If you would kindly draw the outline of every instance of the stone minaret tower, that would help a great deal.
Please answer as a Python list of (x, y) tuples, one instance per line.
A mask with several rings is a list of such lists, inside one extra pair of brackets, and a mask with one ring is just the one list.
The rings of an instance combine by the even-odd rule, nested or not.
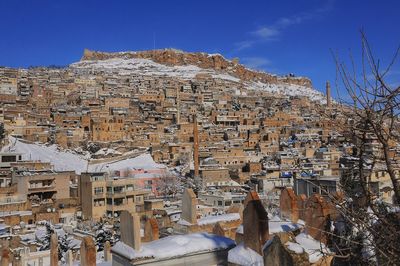
[(328, 80), (326, 83), (326, 93), (327, 107), (330, 108), (331, 108), (331, 90), (330, 83)]
[(179, 86), (176, 90), (176, 101), (177, 109), (176, 124), (180, 124), (180, 91)]
[(199, 137), (198, 132), (197, 117), (198, 116), (194, 115), (193, 122), (194, 141), (194, 148), (193, 152), (194, 160), (194, 176), (195, 178), (199, 178)]

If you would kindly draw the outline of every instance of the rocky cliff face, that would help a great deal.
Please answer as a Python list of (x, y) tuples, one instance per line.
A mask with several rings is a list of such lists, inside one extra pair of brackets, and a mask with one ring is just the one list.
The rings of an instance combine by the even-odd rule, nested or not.
[(93, 51), (85, 49), (81, 61), (92, 60), (105, 60), (115, 58), (122, 58), (126, 59), (133, 58), (137, 58), (148, 59), (160, 64), (171, 66), (176, 66), (193, 65), (205, 69), (212, 69), (218, 71), (225, 72), (244, 81), (259, 81), (263, 83), (282, 84), (290, 84), (303, 86), (311, 88), (312, 84), (310, 79), (303, 77), (281, 77), (271, 74), (263, 72), (251, 70), (238, 63), (238, 60), (228, 60), (219, 54), (193, 53), (183, 52), (178, 50), (172, 49), (154, 50), (134, 52), (124, 52), (112, 53)]

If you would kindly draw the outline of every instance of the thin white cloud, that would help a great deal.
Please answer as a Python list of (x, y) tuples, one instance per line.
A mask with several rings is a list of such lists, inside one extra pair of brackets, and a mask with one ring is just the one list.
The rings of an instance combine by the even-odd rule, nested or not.
[(245, 57), (240, 60), (244, 63), (243, 64), (250, 68), (257, 69), (262, 69), (263, 67), (271, 65), (271, 61), (265, 58), (259, 57)]
[(265, 25), (260, 27), (255, 30), (250, 32), (251, 38), (240, 42), (235, 43), (236, 51), (238, 51), (252, 47), (256, 44), (262, 42), (274, 41), (278, 40), (283, 31), (287, 28), (291, 26), (300, 24), (306, 21), (314, 19), (320, 16), (324, 13), (332, 9), (334, 0), (328, 0), (325, 5), (312, 11), (299, 13), (292, 16), (286, 17), (282, 17), (278, 19), (270, 25)]
[(238, 51), (248, 48), (252, 47), (253, 45), (253, 41), (244, 41), (236, 43), (235, 44), (236, 49), (234, 50)]
[(279, 30), (277, 28), (273, 27), (264, 26), (251, 33), (251, 34), (264, 40), (271, 40), (276, 39), (279, 34)]

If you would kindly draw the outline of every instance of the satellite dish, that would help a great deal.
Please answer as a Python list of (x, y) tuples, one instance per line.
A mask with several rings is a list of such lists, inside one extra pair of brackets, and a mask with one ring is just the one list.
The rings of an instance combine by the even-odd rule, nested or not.
[(50, 207), (49, 209), (48, 207), (47, 212), (50, 213), (51, 211)]

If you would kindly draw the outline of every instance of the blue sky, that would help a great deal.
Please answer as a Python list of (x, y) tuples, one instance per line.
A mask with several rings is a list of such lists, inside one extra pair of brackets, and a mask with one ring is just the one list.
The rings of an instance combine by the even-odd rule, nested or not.
[[(187, 1), (128, 1), (38, 0), (0, 0), (0, 66), (25, 67), (33, 65), (65, 65), (79, 60), (84, 48), (107, 51), (143, 50), (157, 48), (175, 48), (187, 51), (202, 51), (222, 54), (228, 58), (239, 57), (241, 62), (251, 67), (279, 74), (293, 73), (310, 77), (315, 87), (323, 91), (326, 80), (335, 81), (335, 64), (330, 50), (337, 52), (345, 60), (351, 51), (357, 63), (360, 53), (360, 40), (359, 29), (364, 28), (375, 54), (385, 62), (389, 60), (400, 42), (400, 30), (398, 16), (400, 1), (348, 1), (342, 0), (250, 1)], [(400, 78), (400, 67), (397, 63), (389, 74), (390, 82), (397, 85)]]

